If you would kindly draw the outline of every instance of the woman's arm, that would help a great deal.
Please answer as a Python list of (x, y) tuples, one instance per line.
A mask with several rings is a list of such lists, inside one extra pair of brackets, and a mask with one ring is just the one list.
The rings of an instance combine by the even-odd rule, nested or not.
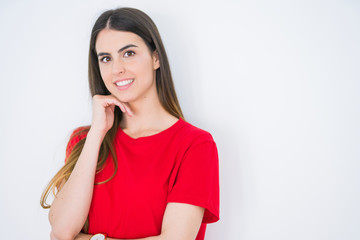
[(100, 132), (95, 132), (90, 129), (89, 131), (82, 151), (72, 173), (67, 181), (56, 196), (51, 206), (49, 214), (49, 221), (52, 227), (52, 234), (54, 240), (59, 239), (60, 240), (73, 239), (81, 230), (87, 218), (91, 202), (98, 156), (101, 143), (104, 136)]
[[(204, 213), (204, 208), (188, 204), (180, 203), (175, 203), (171, 202), (167, 204), (167, 206), (164, 215), (162, 226), (161, 234), (158, 236), (146, 237), (148, 238), (134, 239), (135, 240), (193, 240), (195, 239), (200, 228)], [(74, 240), (89, 240), (92, 235), (80, 233)], [(121, 239), (107, 238), (110, 240), (123, 240)]]
[(114, 112), (115, 106), (119, 106), (122, 111), (128, 113), (131, 117), (132, 113), (128, 106), (120, 102), (113, 96), (107, 96), (95, 95), (93, 98), (93, 111), (91, 127), (87, 135), (84, 146), (81, 153), (69, 178), (59, 191), (54, 200), (51, 206), (49, 214), (49, 221), (52, 227), (51, 240), (73, 240), (81, 230), (87, 218), (91, 203), (95, 176), (99, 152), (100, 147), (106, 133), (112, 127), (114, 120)]

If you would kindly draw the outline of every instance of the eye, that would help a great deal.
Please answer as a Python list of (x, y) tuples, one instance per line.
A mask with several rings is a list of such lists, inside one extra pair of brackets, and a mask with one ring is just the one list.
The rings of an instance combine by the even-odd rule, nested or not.
[(124, 53), (124, 57), (129, 57), (135, 55), (135, 52), (133, 51), (127, 51)]
[(106, 56), (104, 58), (103, 56), (100, 60), (101, 62), (106, 63), (109, 61), (110, 61), (110, 57)]

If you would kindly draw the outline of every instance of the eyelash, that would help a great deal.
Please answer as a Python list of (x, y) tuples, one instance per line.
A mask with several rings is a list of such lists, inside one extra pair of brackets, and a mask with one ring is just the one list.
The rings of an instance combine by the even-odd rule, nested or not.
[[(110, 58), (108, 56), (105, 56), (101, 58), (100, 61), (104, 63), (108, 63), (103, 61), (105, 60), (103, 59)], [(109, 61), (109, 60), (108, 59), (108, 61)]]
[[(124, 53), (124, 57), (130, 57), (135, 55), (135, 52), (133, 51), (127, 51)], [(103, 61), (107, 58), (110, 59), (110, 57), (106, 56), (103, 57), (99, 60), (104, 63), (106, 63), (110, 60), (106, 60), (108, 61), (106, 62)], [(127, 53), (128, 55), (128, 53), (132, 54), (130, 56), (126, 56)]]
[(135, 55), (135, 52), (130, 50), (131, 51), (127, 51), (124, 53), (124, 57), (127, 53), (131, 53), (131, 56)]

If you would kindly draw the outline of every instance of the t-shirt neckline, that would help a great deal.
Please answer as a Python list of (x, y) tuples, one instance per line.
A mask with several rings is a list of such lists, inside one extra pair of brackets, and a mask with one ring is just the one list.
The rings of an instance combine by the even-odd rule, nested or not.
[(132, 142), (138, 142), (136, 143), (143, 142), (152, 141), (156, 139), (156, 138), (160, 138), (167, 134), (172, 132), (181, 126), (184, 121), (182, 118), (179, 118), (175, 123), (166, 129), (162, 131), (152, 135), (137, 138), (133, 138), (126, 134), (120, 126), (117, 133), (120, 134), (120, 138), (121, 137), (127, 141)]

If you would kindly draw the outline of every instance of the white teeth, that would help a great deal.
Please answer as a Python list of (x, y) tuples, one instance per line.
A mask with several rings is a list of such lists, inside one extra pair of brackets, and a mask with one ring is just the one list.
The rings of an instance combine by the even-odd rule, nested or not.
[(129, 80), (121, 81), (114, 83), (118, 86), (124, 86), (133, 82), (135, 80), (133, 79)]

